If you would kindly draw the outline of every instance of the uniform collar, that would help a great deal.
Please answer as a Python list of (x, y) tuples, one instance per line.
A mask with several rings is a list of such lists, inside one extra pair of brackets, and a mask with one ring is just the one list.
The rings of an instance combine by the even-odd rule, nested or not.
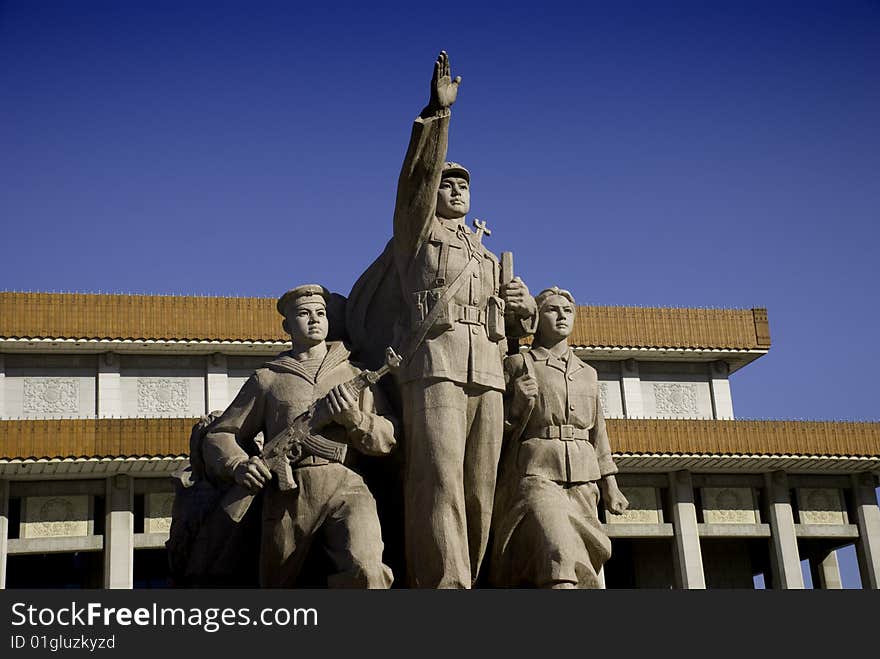
[(543, 362), (564, 372), (569, 373), (583, 368), (583, 365), (575, 355), (570, 345), (561, 357), (557, 357), (552, 354), (549, 349), (539, 346), (530, 347), (529, 354), (535, 362)]
[(349, 359), (350, 353), (342, 342), (327, 342), (328, 351), (322, 363), (315, 374), (313, 379), (311, 373), (301, 365), (299, 361), (292, 357), (290, 351), (282, 353), (270, 362), (266, 363), (265, 367), (277, 372), (296, 374), (312, 383), (319, 381), (324, 375)]
[(443, 218), (436, 216), (436, 218), (440, 226), (450, 231), (455, 232), (462, 230), (468, 234), (472, 233), (471, 229), (466, 224), (466, 223), (455, 220)]

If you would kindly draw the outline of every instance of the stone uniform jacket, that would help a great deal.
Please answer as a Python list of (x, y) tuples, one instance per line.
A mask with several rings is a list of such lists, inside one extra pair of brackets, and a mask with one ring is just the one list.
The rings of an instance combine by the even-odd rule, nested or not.
[[(259, 448), (253, 440), (261, 431), (267, 440), (282, 432), (316, 400), (326, 394), (333, 387), (355, 377), (362, 371), (349, 361), (349, 352), (342, 343), (328, 343), (328, 352), (314, 378), (295, 360), (284, 353), (255, 372), (246, 382), (234, 400), (206, 436), (203, 449), (206, 468), (214, 480), (231, 481), (234, 468), (249, 456), (259, 454)], [(359, 406), (363, 413), (361, 424), (349, 433), (342, 426), (332, 423), (322, 429), (321, 435), (335, 441), (356, 446), (368, 435), (394, 437), (394, 424), (384, 415), (389, 409), (383, 398), (370, 388), (366, 388), (361, 394)], [(298, 462), (297, 466), (328, 464), (326, 459), (310, 456)]]
[[(450, 116), (447, 111), (435, 117), (416, 119), (399, 180), (394, 217), (394, 259), (399, 278), (405, 311), (398, 345), (403, 345), (443, 290), (452, 283), (467, 264), (474, 250), (480, 254), (479, 261), (452, 299), (448, 309), (414, 353), (400, 375), (401, 382), (425, 378), (440, 378), (463, 384), (473, 384), (504, 391), (502, 361), (506, 347), (502, 338), (490, 339), (486, 325), (486, 316), (491, 296), (499, 303), (500, 267), (497, 257), (478, 242), (472, 231), (460, 222), (435, 217), (436, 200), (446, 156)], [(523, 321), (507, 318), (502, 321), (508, 335), (519, 337), (533, 332), (533, 318)]]
[[(514, 380), (527, 373), (525, 360), (530, 360), (539, 391), (535, 405), (522, 434), (519, 447), (508, 447), (516, 452), (516, 467), (520, 475), (540, 476), (557, 482), (578, 483), (594, 481), (618, 471), (613, 461), (603, 413), (599, 399), (597, 374), (595, 369), (581, 362), (570, 348), (562, 358), (555, 357), (546, 349), (536, 346), (525, 353), (508, 357), (504, 363), (507, 386), (506, 403), (512, 401)], [(562, 434), (587, 436), (579, 439), (549, 438), (548, 428), (570, 426)], [(508, 431), (521, 420), (508, 417), (505, 424)], [(505, 408), (510, 415), (510, 404)]]

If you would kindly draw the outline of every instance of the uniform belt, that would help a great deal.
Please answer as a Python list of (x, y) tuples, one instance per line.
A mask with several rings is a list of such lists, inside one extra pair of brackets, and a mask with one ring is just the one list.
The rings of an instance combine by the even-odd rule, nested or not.
[(309, 435), (302, 440), (302, 444), (307, 454), (326, 459), (335, 462), (344, 462), (347, 450), (347, 445), (323, 437), (318, 435)]
[(540, 429), (537, 434), (537, 437), (547, 439), (559, 439), (564, 441), (585, 440), (589, 440), (589, 429), (581, 428), (565, 424), (567, 425), (561, 425), (547, 426)]
[(465, 305), (453, 303), (454, 312), (456, 321), (464, 324), (481, 325), (485, 326), (486, 320), (486, 314), (485, 310), (475, 306)]

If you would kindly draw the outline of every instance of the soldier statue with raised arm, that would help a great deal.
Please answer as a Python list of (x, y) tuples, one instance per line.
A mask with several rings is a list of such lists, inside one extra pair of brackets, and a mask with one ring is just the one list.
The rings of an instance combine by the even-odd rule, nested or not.
[(408, 583), (411, 587), (470, 588), (477, 577), (486, 550), (502, 436), (504, 380), (502, 366), (507, 336), (518, 337), (532, 332), (536, 304), (519, 278), (502, 285), (499, 260), (481, 242), (490, 232), (484, 223), (475, 220), (473, 230), (465, 224), (470, 206), (470, 172), (459, 164), (446, 161), (450, 113), (462, 79), (451, 77), (448, 55), (442, 51), (434, 64), (429, 101), (415, 121), (399, 179), (393, 224), (393, 238), (382, 257), (360, 278), (349, 297), (348, 328), (357, 345), (365, 342), (357, 337), (365, 331), (391, 333), (404, 361), (398, 377), (404, 424), (404, 533)]

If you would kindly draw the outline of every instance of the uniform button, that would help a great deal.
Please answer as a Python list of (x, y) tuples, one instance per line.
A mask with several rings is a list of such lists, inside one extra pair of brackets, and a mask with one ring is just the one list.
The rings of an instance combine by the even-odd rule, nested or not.
[(473, 327), (475, 328), (472, 328), (472, 332), (475, 336), (476, 335), (479, 333), (479, 329), (477, 327)]
[(471, 274), (473, 278), (478, 278), (480, 276), (479, 273), (475, 272)]
[(569, 375), (568, 377), (569, 381), (573, 381), (575, 380), (575, 376), (573, 375)]
[(575, 409), (575, 405), (574, 404), (570, 404), (569, 406), (569, 410), (572, 411), (576, 410)]

